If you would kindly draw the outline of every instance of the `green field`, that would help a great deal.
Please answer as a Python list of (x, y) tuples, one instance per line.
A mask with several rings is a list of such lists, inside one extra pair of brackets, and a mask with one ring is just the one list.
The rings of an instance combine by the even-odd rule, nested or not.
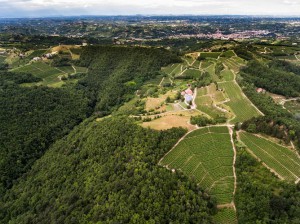
[(35, 57), (40, 57), (47, 52), (47, 49), (39, 49), (41, 50), (37, 50), (33, 51), (28, 57), (25, 58), (31, 59), (30, 60), (34, 58)]
[(73, 70), (72, 66), (65, 66), (56, 68), (57, 69), (60, 71), (63, 71), (61, 72), (65, 73), (69, 75), (75, 73), (74, 68)]
[(202, 73), (198, 70), (194, 69), (189, 69), (187, 70), (181, 75), (190, 77), (194, 78), (198, 78), (200, 77)]
[(197, 104), (197, 109), (198, 109), (208, 115), (212, 118), (216, 118), (219, 116), (226, 116), (226, 114), (222, 111), (213, 106), (214, 104), (219, 103), (226, 100), (223, 93), (221, 91), (217, 91), (216, 88), (215, 84), (211, 84), (211, 85), (206, 87), (200, 88), (197, 91), (197, 96), (195, 100), (196, 106)]
[(201, 52), (199, 57), (200, 61), (202, 58), (202, 60), (208, 58), (212, 58), (217, 59), (221, 54), (221, 52)]
[(223, 80), (226, 81), (233, 81), (235, 77), (232, 71), (231, 71), (227, 69), (226, 69), (222, 71), (221, 74)]
[(59, 79), (58, 77), (65, 74), (64, 72), (59, 70), (56, 68), (52, 67), (45, 63), (41, 62), (36, 62), (38, 63), (33, 63), (19, 68), (12, 70), (15, 72), (27, 72), (32, 74), (35, 76), (43, 79), (43, 82), (40, 84), (44, 85), (56, 87), (60, 87), (64, 82)]
[(162, 68), (162, 71), (169, 75), (170, 76), (176, 76), (182, 72), (182, 64), (175, 64)]
[(276, 171), (280, 176), (286, 180), (296, 182), (294, 181), (299, 181), (300, 175), (300, 159), (295, 152), (289, 149), (275, 143), (266, 139), (262, 138), (246, 132), (243, 132), (238, 135), (240, 135), (240, 139), (247, 147), (250, 151), (270, 168)]
[(232, 57), (236, 56), (236, 55), (233, 50), (228, 50), (230, 51), (223, 52), (221, 56), (222, 57)]
[(218, 204), (224, 204), (233, 202), (234, 181), (232, 163), (233, 165), (233, 157), (234, 153), (230, 138), (229, 132), (227, 127), (210, 127), (197, 130), (191, 133), (163, 158), (160, 162), (160, 164), (170, 169), (180, 170), (190, 177), (194, 178), (197, 183), (217, 199)]
[(229, 106), (236, 117), (231, 121), (231, 123), (242, 122), (251, 118), (259, 116), (260, 114), (247, 98), (242, 94), (242, 90), (240, 88), (236, 83), (232, 81), (232, 82), (219, 83), (219, 88), (225, 89), (225, 93), (230, 100), (230, 101), (225, 104)]
[(218, 224), (237, 224), (237, 220), (236, 213), (233, 208), (223, 208), (225, 209), (220, 209), (217, 214), (213, 217), (214, 222)]

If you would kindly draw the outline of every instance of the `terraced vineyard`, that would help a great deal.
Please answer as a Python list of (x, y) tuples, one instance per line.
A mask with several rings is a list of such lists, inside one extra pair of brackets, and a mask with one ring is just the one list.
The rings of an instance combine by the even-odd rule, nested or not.
[(219, 116), (225, 116), (229, 117), (229, 115), (224, 109), (223, 111), (217, 108), (215, 105), (217, 105), (220, 107), (224, 107), (224, 104), (222, 104), (226, 99), (222, 91), (218, 91), (216, 90), (216, 86), (215, 84), (211, 84), (211, 85), (206, 87), (200, 88), (197, 91), (197, 96), (195, 101), (198, 109), (213, 118), (217, 118)]
[(234, 181), (233, 168), (233, 157), (234, 153), (230, 138), (229, 132), (227, 127), (217, 127), (209, 127), (196, 130), (188, 135), (172, 150), (160, 161), (160, 164), (170, 169), (181, 170), (187, 175), (195, 179), (195, 180), (201, 187), (205, 189), (212, 195), (216, 197), (218, 204), (225, 204), (233, 202)]
[(251, 103), (242, 93), (242, 91), (238, 85), (233, 81), (231, 82), (227, 82), (219, 83), (219, 88), (220, 88), (224, 89), (227, 96), (230, 100), (230, 101), (226, 103), (232, 110), (236, 117), (232, 120), (231, 119), (231, 123), (242, 122), (249, 119), (253, 117), (256, 117), (260, 115), (259, 111), (254, 107)]
[(249, 133), (241, 132), (239, 135), (240, 139), (255, 156), (263, 162), (270, 168), (274, 170), (282, 178), (286, 180), (295, 182), (299, 182), (300, 174), (300, 158), (296, 153), (289, 149), (268, 140), (254, 135)]

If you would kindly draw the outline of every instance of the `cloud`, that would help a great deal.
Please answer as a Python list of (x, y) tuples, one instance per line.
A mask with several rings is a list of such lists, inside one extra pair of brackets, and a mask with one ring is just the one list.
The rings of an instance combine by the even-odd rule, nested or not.
[(253, 1), (245, 0), (173, 0), (102, 0), (0, 0), (1, 17), (14, 17), (29, 16), (40, 17), (38, 16), (73, 15), (110, 15), (149, 14), (226, 14), (242, 14), (265, 15), (272, 15), (276, 14), (281, 15), (300, 15), (300, 0), (251, 0)]

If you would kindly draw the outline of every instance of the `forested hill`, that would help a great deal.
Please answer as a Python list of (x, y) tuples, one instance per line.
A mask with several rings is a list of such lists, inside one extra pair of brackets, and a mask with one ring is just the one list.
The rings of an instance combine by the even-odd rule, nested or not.
[(126, 118), (114, 118), (96, 122), (86, 121), (72, 131), (70, 135), (57, 142), (44, 156), (35, 163), (31, 170), (0, 199), (0, 223), (96, 223), (188, 223), (211, 223), (210, 216), (214, 209), (214, 205), (196, 184), (179, 173), (173, 173), (164, 168), (157, 165), (158, 161), (176, 142), (184, 134), (186, 130), (173, 128), (167, 131), (156, 131), (142, 128)]
[(65, 88), (57, 89), (45, 87), (39, 87), (23, 88), (18, 85), (22, 83), (35, 81), (39, 81), (39, 79), (29, 74), (20, 74), (5, 72), (0, 72), (0, 167), (0, 194), (12, 186), (13, 181), (28, 170), (37, 158), (41, 157), (47, 148), (55, 141), (67, 134), (76, 125), (86, 118), (88, 111), (88, 101), (81, 92), (70, 88)]
[(21, 84), (26, 83), (34, 83), (42, 80), (32, 74), (16, 73), (4, 71), (0, 71), (0, 120), (1, 124), (0, 131), (0, 193), (10, 188), (15, 180), (29, 169), (36, 159), (41, 157), (51, 144), (68, 133), (77, 125), (92, 114), (97, 103), (97, 111), (103, 114), (107, 114), (132, 97), (135, 91), (144, 81), (156, 76), (159, 71), (161, 66), (174, 61), (179, 60), (177, 56), (169, 51), (163, 49), (151, 48), (100, 46), (86, 47), (78, 63), (89, 68), (89, 74), (76, 85), (67, 85), (60, 88), (52, 88), (36, 86), (26, 87), (22, 87)]
[(85, 90), (91, 101), (93, 106), (96, 106), (96, 111), (104, 115), (110, 112), (121, 104), (133, 97), (135, 90), (139, 89), (143, 82), (152, 78), (158, 75), (162, 66), (180, 61), (180, 58), (175, 54), (165, 49), (159, 48), (124, 47), (106, 46), (89, 46), (84, 49), (78, 64), (89, 68), (89, 73), (84, 79), (79, 82), (78, 88)]

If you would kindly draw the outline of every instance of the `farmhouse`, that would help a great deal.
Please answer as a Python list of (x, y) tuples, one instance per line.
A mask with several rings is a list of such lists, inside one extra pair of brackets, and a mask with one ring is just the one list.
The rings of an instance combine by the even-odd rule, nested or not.
[(266, 92), (266, 90), (262, 88), (258, 88), (257, 87), (256, 92), (259, 93), (265, 94)]
[(190, 104), (188, 103), (192, 102), (194, 93), (193, 92), (191, 89), (190, 84), (189, 86), (188, 84), (189, 88), (182, 92), (181, 95), (184, 97), (186, 104)]
[(39, 57), (35, 57), (31, 60), (34, 61), (39, 61), (43, 58)]

